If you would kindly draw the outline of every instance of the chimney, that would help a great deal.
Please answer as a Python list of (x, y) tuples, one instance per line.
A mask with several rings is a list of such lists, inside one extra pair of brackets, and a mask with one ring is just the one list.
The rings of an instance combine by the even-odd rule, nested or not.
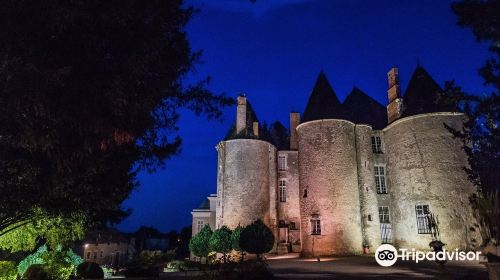
[(254, 137), (257, 137), (258, 139), (259, 135), (259, 123), (257, 122), (253, 122), (253, 133)]
[(298, 142), (296, 129), (297, 127), (300, 123), (300, 114), (295, 112), (291, 112), (293, 113), (290, 113), (290, 150), (298, 150)]
[(388, 79), (388, 95), (389, 103), (387, 107), (388, 122), (389, 124), (400, 118), (403, 112), (403, 100), (401, 96), (400, 89), (398, 73), (398, 68), (393, 68), (387, 73)]
[(245, 132), (247, 119), (246, 121), (247, 111), (247, 101), (245, 96), (240, 95), (237, 99), (237, 111), (236, 130), (236, 134), (241, 134), (239, 133)]

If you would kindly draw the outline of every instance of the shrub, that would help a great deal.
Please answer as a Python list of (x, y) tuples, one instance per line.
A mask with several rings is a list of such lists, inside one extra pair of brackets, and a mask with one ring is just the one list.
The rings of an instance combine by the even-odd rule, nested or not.
[(104, 277), (104, 272), (101, 268), (97, 263), (89, 262), (86, 262), (82, 263), (77, 267), (76, 272), (77, 278), (86, 279), (86, 278), (97, 279), (103, 279)]
[(181, 260), (175, 260), (170, 262), (169, 262), (164, 269), (164, 272), (179, 272), (182, 262)]
[(78, 265), (83, 262), (82, 258), (74, 253), (72, 250), (64, 250), (60, 245), (54, 250), (48, 250), (47, 246), (45, 245), (39, 247), (36, 252), (28, 256), (18, 264), (17, 269), (19, 275), (24, 275), (28, 268), (36, 264), (43, 265), (44, 271), (48, 273), (52, 279), (68, 279), (75, 270)]
[(209, 250), (212, 251), (223, 254), (223, 262), (226, 263), (226, 255), (232, 250), (232, 246), (231, 237), (232, 233), (230, 229), (226, 226), (225, 225), (220, 228), (215, 230), (211, 236), (209, 240)]
[(24, 275), (28, 268), (33, 265), (38, 264), (44, 264), (43, 257), (42, 259), (43, 255), (47, 252), (47, 247), (48, 246), (44, 245), (38, 248), (37, 251), (32, 254), (29, 255), (25, 258), (18, 264), (17, 269), (19, 275)]
[(189, 248), (191, 252), (195, 255), (199, 257), (208, 257), (209, 253), (211, 252), (210, 249), (209, 243), (212, 232), (212, 231), (207, 223), (201, 230), (199, 233), (192, 237), (189, 243)]
[(16, 266), (14, 262), (6, 261), (0, 261), (0, 280), (15, 280), (17, 277), (17, 270)]
[(34, 264), (28, 267), (28, 268), (23, 275), (22, 279), (27, 280), (51, 280), (48, 273), (45, 271), (44, 267), (40, 264)]
[(274, 236), (271, 230), (259, 219), (254, 222), (243, 229), (240, 236), (240, 248), (249, 253), (257, 255), (257, 260), (261, 260), (261, 254), (269, 252), (272, 248), (274, 244)]
[(189, 271), (195, 271), (200, 270), (199, 263), (197, 262), (192, 261), (188, 260), (175, 260), (170, 262), (164, 267), (164, 272), (170, 272)]
[(232, 232), (231, 237), (232, 249), (236, 251), (240, 252), (241, 256), (240, 261), (243, 261), (243, 251), (240, 246), (240, 239), (241, 233), (243, 229), (239, 224)]

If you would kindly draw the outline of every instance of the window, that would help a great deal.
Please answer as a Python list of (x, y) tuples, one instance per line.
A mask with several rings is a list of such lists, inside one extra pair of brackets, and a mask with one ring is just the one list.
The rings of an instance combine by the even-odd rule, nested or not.
[(279, 220), (278, 225), (279, 228), (285, 228), (286, 226), (286, 224), (284, 220)]
[(386, 194), (387, 192), (386, 182), (385, 175), (385, 170), (384, 166), (374, 166), (375, 181), (376, 185), (377, 193), (380, 194)]
[(197, 220), (197, 232), (200, 232), (204, 225), (204, 221), (202, 220)]
[(289, 229), (291, 230), (295, 230), (296, 229), (296, 225), (295, 222), (290, 222)]
[(368, 215), (368, 221), (372, 221), (373, 219), (372, 220), (372, 215)]
[(103, 251), (101, 249), (100, 254), (100, 258), (103, 258)]
[(89, 252), (87, 252), (87, 257), (85, 258), (90, 259), (90, 257), (91, 253)]
[(287, 198), (286, 185), (286, 180), (284, 179), (280, 179), (279, 182), (279, 201), (282, 202), (286, 202)]
[(377, 193), (380, 194), (386, 194), (387, 192), (386, 180), (385, 175), (385, 170), (384, 166), (374, 166), (375, 181), (376, 185)]
[(429, 205), (416, 205), (416, 209), (417, 229), (419, 234), (431, 234), (431, 229), (429, 225), (429, 216), (430, 214)]
[(311, 219), (311, 235), (321, 235), (321, 227), (320, 220), (318, 216), (313, 216)]
[(94, 260), (97, 259), (97, 252), (93, 252), (93, 258)]
[(380, 223), (390, 223), (389, 213), (389, 209), (388, 206), (379, 206), (379, 215)]
[(278, 160), (278, 169), (281, 170), (286, 170), (287, 166), (287, 157), (284, 155), (279, 155)]
[(373, 153), (382, 153), (382, 146), (381, 137), (379, 136), (374, 136), (371, 138), (372, 142), (372, 147)]

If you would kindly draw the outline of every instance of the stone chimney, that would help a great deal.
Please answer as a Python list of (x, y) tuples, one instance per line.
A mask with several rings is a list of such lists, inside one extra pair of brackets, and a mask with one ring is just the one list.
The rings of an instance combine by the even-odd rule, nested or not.
[(291, 112), (293, 113), (290, 113), (290, 150), (297, 150), (298, 148), (298, 143), (296, 127), (300, 124), (300, 114), (295, 112)]
[(254, 137), (259, 137), (259, 123), (257, 122), (253, 122), (253, 133)]
[(240, 133), (245, 131), (246, 127), (247, 119), (246, 121), (247, 113), (247, 100), (245, 96), (240, 95), (237, 99), (237, 109), (236, 130), (236, 134), (240, 134)]
[(387, 106), (388, 123), (391, 123), (400, 118), (403, 112), (403, 100), (401, 96), (400, 89), (398, 73), (398, 68), (393, 68), (387, 73), (388, 77), (388, 96), (389, 102)]

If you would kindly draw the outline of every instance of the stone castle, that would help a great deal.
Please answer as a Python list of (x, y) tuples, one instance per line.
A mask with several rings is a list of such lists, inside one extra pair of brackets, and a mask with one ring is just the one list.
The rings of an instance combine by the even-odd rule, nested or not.
[(345, 255), (361, 254), (368, 249), (373, 252), (380, 244), (391, 243), (397, 248), (410, 248), (429, 250), (429, 243), (432, 239), (431, 213), (437, 223), (441, 239), (449, 250), (471, 250), (482, 242), (468, 198), (477, 188), (470, 182), (464, 168), (469, 165), (461, 141), (452, 135), (450, 128), (461, 130), (465, 116), (435, 102), (443, 91), (422, 66), (417, 66), (403, 95), (400, 88), (397, 67), (388, 72), (388, 105), (385, 107), (355, 87), (343, 103), (339, 102), (325, 75), (319, 75), (303, 114), (290, 112), (290, 131), (277, 122), (268, 129), (261, 124), (246, 97), (238, 97), (236, 123), (224, 140), (217, 145), (218, 159), (217, 193), (209, 196), (206, 201), (192, 211), (194, 235), (207, 223), (214, 229), (226, 224), (231, 230), (239, 225), (244, 226), (259, 218), (273, 230), (276, 242), (273, 251), (277, 253), (299, 252), (304, 256)]

